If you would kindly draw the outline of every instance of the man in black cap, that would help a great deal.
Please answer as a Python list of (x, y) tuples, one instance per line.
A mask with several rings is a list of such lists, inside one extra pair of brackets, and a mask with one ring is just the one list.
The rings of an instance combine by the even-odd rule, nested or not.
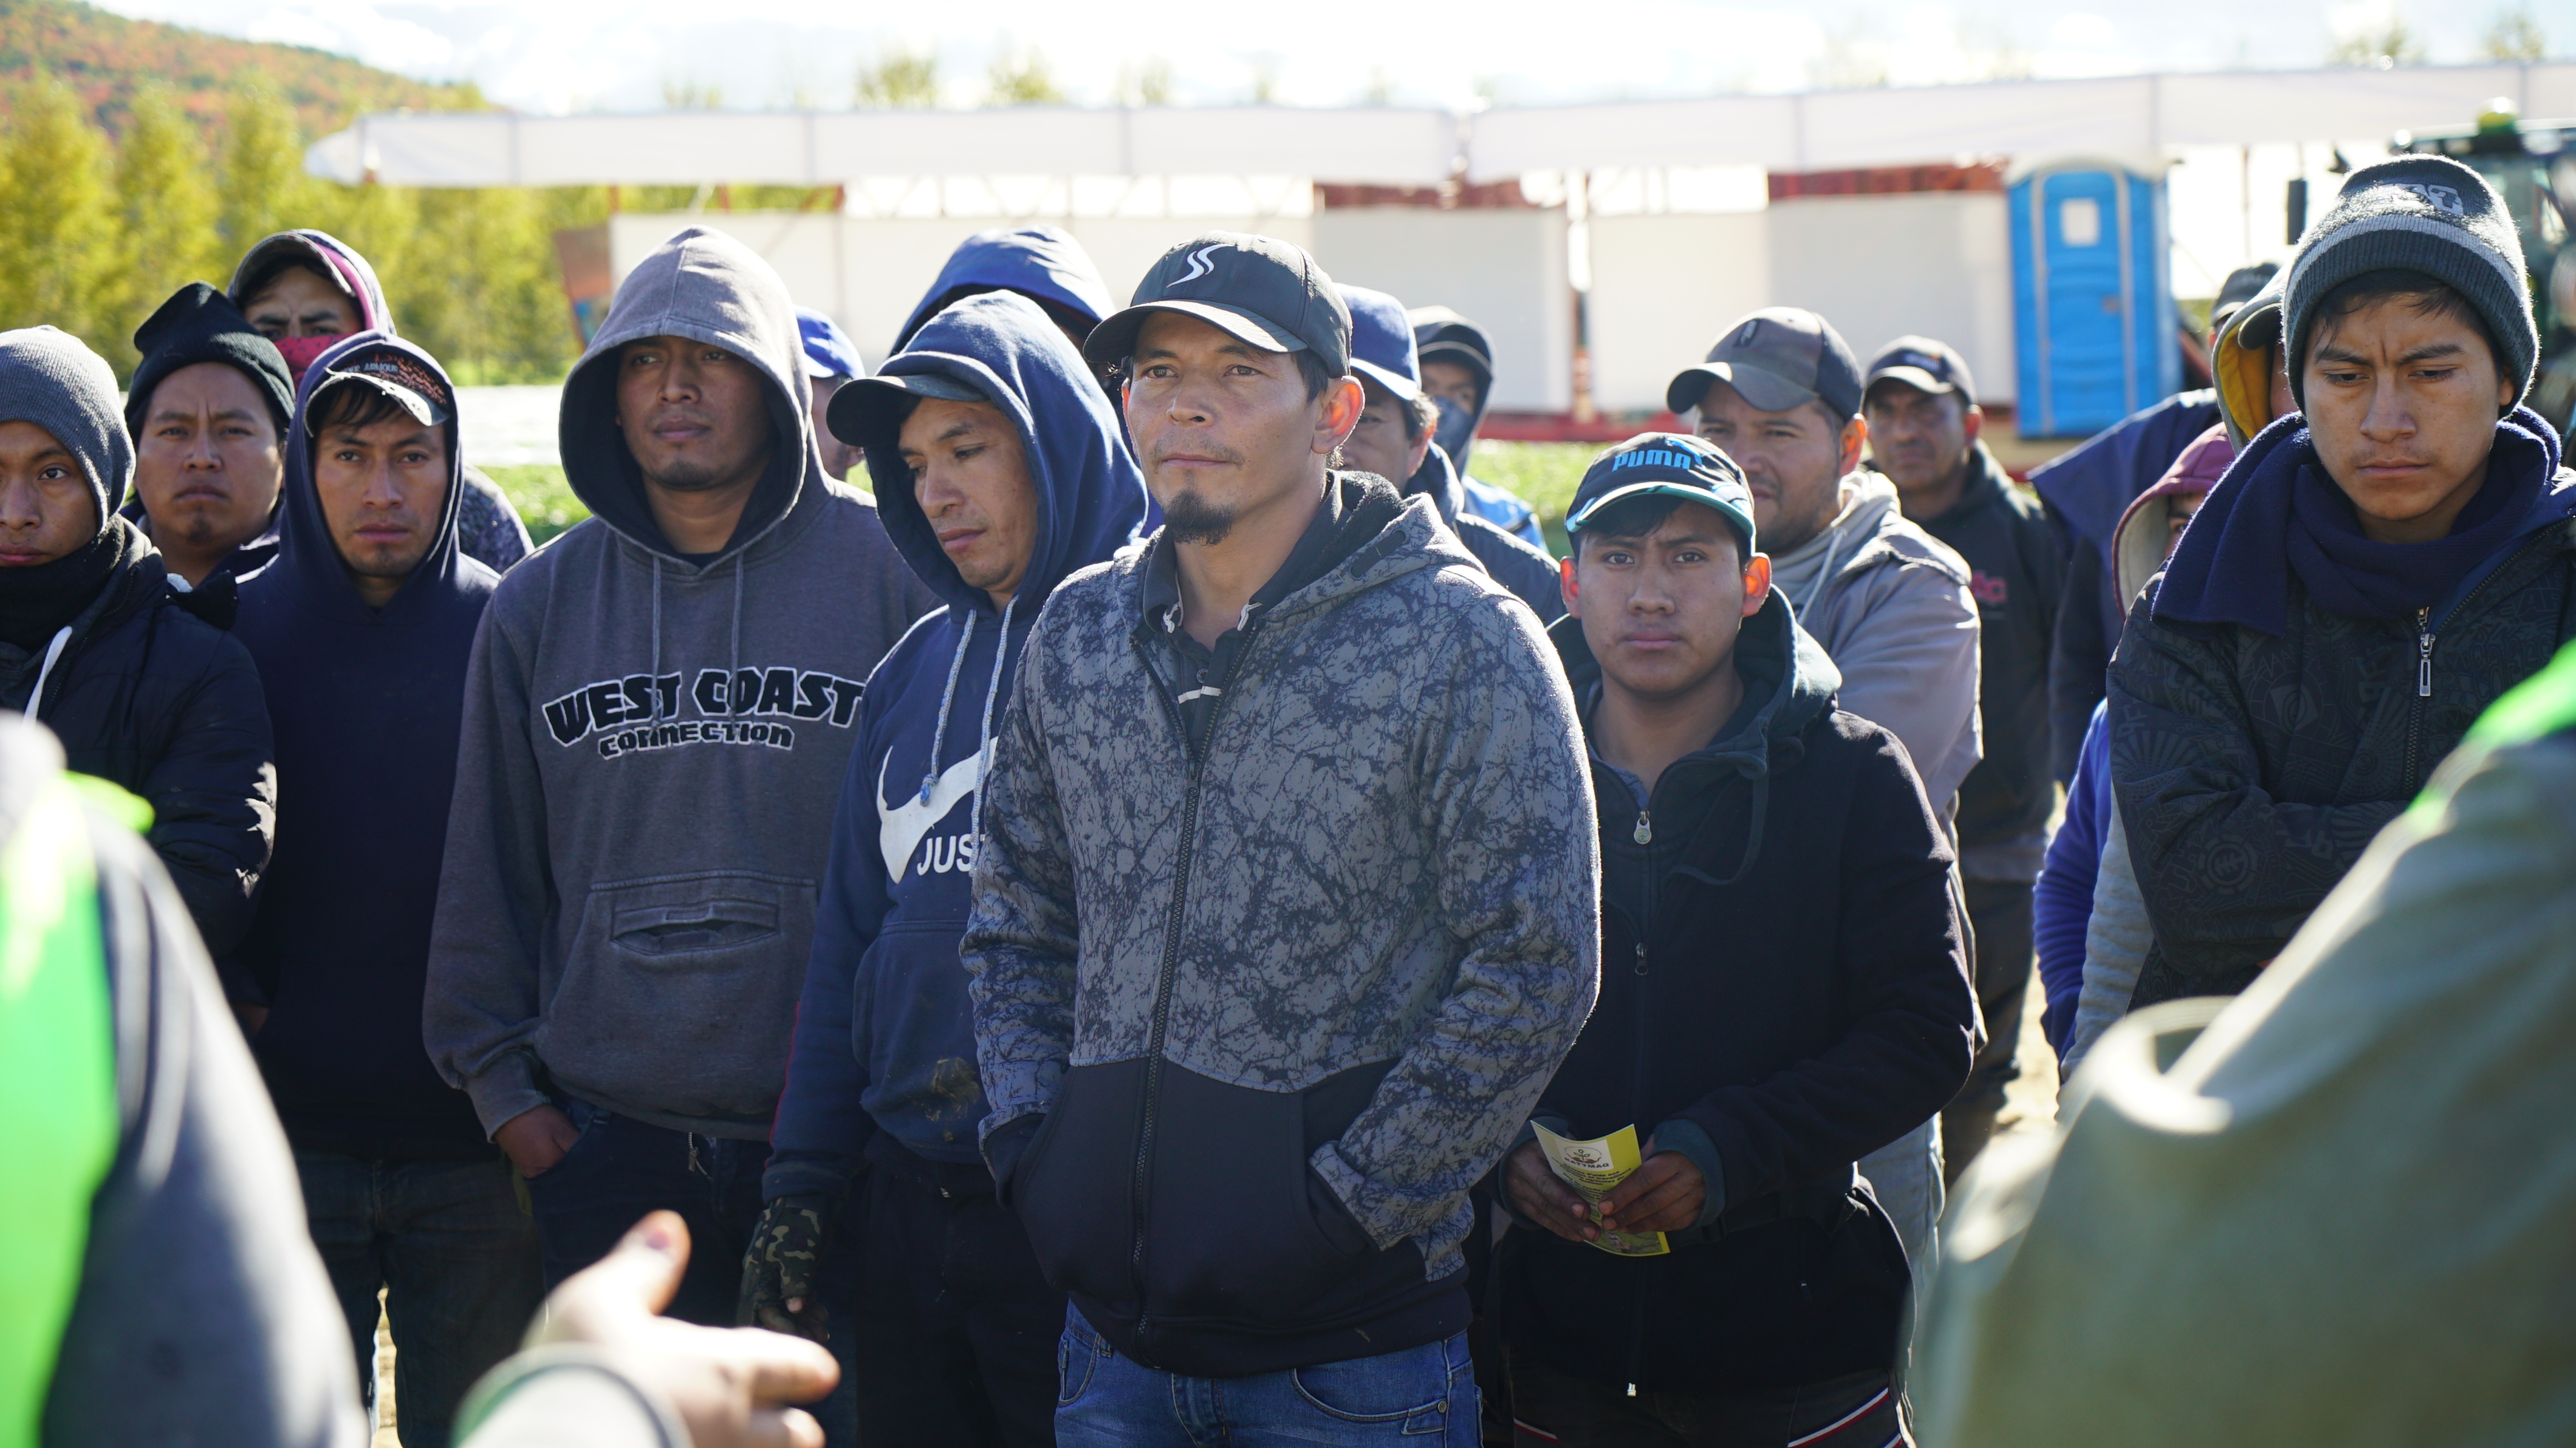
[[(1521, 1227), (1504, 1237), (1495, 1266), (1519, 1445), (1889, 1443), (1901, 1435), (1891, 1377), (1910, 1278), (1896, 1227), (1855, 1175), (1855, 1161), (1909, 1132), (1953, 1094), (1968, 1071), (1975, 1012), (1949, 882), (1950, 848), (1900, 744), (1884, 728), (1834, 707), (1838, 671), (1796, 624), (1756, 544), (1753, 498), (1731, 458), (1696, 438), (1649, 433), (1604, 452), (1589, 468), (1569, 507), (1568, 617), (1550, 631), (1585, 712), (1601, 845), (1605, 969), (1598, 1005), (1503, 1169), (1504, 1197)], [(1540, 1129), (1573, 1143), (1634, 1131), (1641, 1163), (1593, 1207), (1551, 1171)]]
[(1354, 470), (1374, 473), (1398, 484), (1402, 494), (1430, 497), (1442, 518), (1492, 576), (1550, 623), (1563, 614), (1555, 559), (1468, 507), (1464, 482), (1447, 452), (1433, 438), (1440, 414), (1420, 379), (1415, 340), (1401, 303), (1387, 293), (1345, 285), (1339, 289), (1352, 317), (1352, 369), (1362, 385), (1365, 400), (1361, 418), (1343, 445), (1344, 461)]
[[(1701, 364), (1682, 370), (1667, 388), (1668, 407), (1695, 415), (1697, 435), (1726, 451), (1745, 473), (1778, 588), (1790, 600), (1798, 624), (1826, 650), (1842, 678), (1839, 707), (1884, 726), (1902, 742), (1945, 829), (1953, 814), (1958, 786), (1977, 761), (1978, 620), (1963, 559), (1903, 516), (1892, 484), (1857, 466), (1868, 429), (1861, 418), (1862, 378), (1855, 356), (1825, 318), (1798, 308), (1765, 308), (1732, 323)], [(1926, 1253), (1943, 1203), (1937, 1132), (1929, 1119), (1862, 1165), (1913, 1255)]]
[(1864, 378), (1864, 408), (1874, 468), (1895, 485), (1904, 515), (1967, 561), (1980, 618), (1979, 714), (1982, 758), (1960, 785), (1956, 822), (1959, 862), (1977, 955), (1976, 982), (1987, 1033), (1967, 1089), (1943, 1113), (1944, 1175), (1953, 1182), (1990, 1137), (2009, 1082), (2018, 1075), (2017, 1047), (2033, 956), (2031, 888), (2044, 855), (2056, 791), (2050, 768), (2049, 661), (2064, 572), (2063, 557), (2039, 499), (2015, 485), (1979, 437), (1984, 420), (1965, 359), (1944, 342), (1906, 335), (1882, 347)]
[(1479, 568), (1425, 499), (1402, 500), (1384, 479), (1329, 469), (1364, 404), (1350, 373), (1350, 314), (1307, 254), (1272, 238), (1211, 232), (1173, 249), (1087, 342), (1087, 360), (1124, 377), (1125, 417), (1166, 524), (1148, 543), (1059, 586), (1034, 629), (985, 777), (973, 907), (963, 943), (985, 1099), (984, 1152), (1050, 1280), (1069, 1291), (1055, 1434), (1066, 1445), (1361, 1444), (1404, 1432), (1463, 1446), (1478, 1434), (1461, 1245), (1475, 1224), (1467, 1197), (1524, 1119), (1590, 1008), (1597, 973), (1597, 859), (1573, 702), (1534, 616)]
[(277, 547), (276, 505), (282, 484), (288, 420), (294, 409), (294, 382), (275, 344), (252, 327), (228, 298), (206, 283), (194, 282), (180, 289), (135, 332), (134, 345), (143, 356), (128, 389), (124, 416), (136, 449), (134, 493), (121, 512), (154, 542), (171, 574), (194, 588), (218, 572), (241, 578), (269, 562)]

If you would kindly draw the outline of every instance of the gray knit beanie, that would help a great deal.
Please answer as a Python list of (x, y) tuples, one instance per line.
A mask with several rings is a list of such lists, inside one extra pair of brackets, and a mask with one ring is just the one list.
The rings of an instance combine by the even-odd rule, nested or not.
[(2409, 155), (2361, 168), (2348, 177), (2333, 207), (2312, 226), (2291, 264), (2285, 298), (2285, 335), (2290, 339), (2286, 370), (2294, 393), (2302, 396), (2304, 363), (2318, 304), (2340, 284), (2372, 271), (2391, 269), (2419, 272), (2459, 292), (2479, 315), (2497, 352), (2498, 372), (2527, 392), (2536, 363), (2538, 339), (2518, 231), (2504, 204), (2482, 175), (2447, 156)]

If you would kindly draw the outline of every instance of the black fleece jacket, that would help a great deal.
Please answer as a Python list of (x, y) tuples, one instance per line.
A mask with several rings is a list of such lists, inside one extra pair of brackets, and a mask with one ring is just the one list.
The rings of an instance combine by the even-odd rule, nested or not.
[[(1656, 838), (1686, 828), (1688, 842), (1670, 857), (1634, 848), (1638, 811), (1630, 788), (1595, 760), (1604, 857), (1602, 983), (1596, 1010), (1533, 1114), (1589, 1139), (1634, 1123), (1641, 1136), (1695, 1126), (1713, 1149), (1724, 1212), (1665, 1257), (1627, 1260), (1516, 1225), (1499, 1254), (1505, 1334), (1515, 1351), (1596, 1382), (1709, 1393), (1787, 1386), (1890, 1365), (1909, 1274), (1891, 1222), (1852, 1184), (1854, 1162), (1936, 1114), (1968, 1076), (1975, 1006), (1948, 873), (1953, 857), (1903, 749), (1884, 728), (1832, 707), (1838, 678), (1776, 590), (1738, 642), (1738, 665), (1758, 702), (1732, 733), (1667, 768), (1650, 800)], [(1550, 630), (1579, 700), (1594, 696), (1600, 671), (1571, 616)]]

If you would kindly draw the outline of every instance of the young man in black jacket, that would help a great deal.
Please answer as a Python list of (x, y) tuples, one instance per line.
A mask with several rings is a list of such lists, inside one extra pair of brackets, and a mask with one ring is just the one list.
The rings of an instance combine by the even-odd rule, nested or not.
[(2045, 852), (2055, 795), (2050, 752), (2049, 677), (2051, 646), (2065, 575), (2064, 555), (2037, 496), (2016, 487), (1979, 438), (1983, 419), (1966, 361), (1944, 342), (1906, 335), (1883, 347), (1865, 374), (1863, 407), (1876, 468), (1895, 485), (1904, 514), (1967, 561), (1980, 622), (1979, 711), (1983, 757), (1959, 787), (1956, 825), (1966, 909), (1972, 926), (1976, 980), (1986, 1031), (1968, 1087), (1941, 1113), (1945, 1177), (1952, 1182), (1990, 1139), (2009, 1084), (2019, 1073), (2017, 1049), (2033, 962), (2033, 885)]
[[(1880, 1448), (1900, 1435), (1891, 1377), (1910, 1272), (1894, 1225), (1856, 1178), (1854, 1163), (1938, 1110), (1969, 1072), (1973, 1005), (1949, 875), (1952, 854), (1902, 746), (1882, 727), (1832, 707), (1839, 674), (1798, 627), (1754, 543), (1751, 491), (1724, 452), (1686, 435), (1645, 434), (1597, 458), (1572, 499), (1564, 590), (1570, 614), (1551, 630), (1584, 713), (1602, 844), (1602, 984), (1596, 1009), (1502, 1169), (1514, 1225), (1496, 1261), (1517, 1441), (1524, 1444), (1817, 1445)], [(1592, 1207), (1552, 1173), (1535, 1127), (1581, 1142), (1635, 1128), (1644, 1162)], [(1604, 1250), (1603, 1233), (1661, 1234), (1636, 1256)]]
[(148, 839), (170, 874), (211, 954), (229, 953), (250, 923), (252, 894), (270, 857), (276, 789), (273, 740), (258, 675), (248, 652), (226, 633), (232, 611), (229, 595), (178, 593), (150, 539), (112, 509), (130, 485), (134, 458), (109, 365), (75, 338), (48, 326), (0, 332), (0, 706), (41, 721), (60, 738), (70, 769), (126, 787), (153, 807)]

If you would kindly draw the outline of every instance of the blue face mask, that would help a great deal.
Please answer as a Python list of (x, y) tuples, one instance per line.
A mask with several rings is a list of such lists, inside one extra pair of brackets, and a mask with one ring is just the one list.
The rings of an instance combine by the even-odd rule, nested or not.
[(1467, 453), (1473, 439), (1477, 420), (1474, 414), (1450, 398), (1435, 395), (1432, 400), (1438, 413), (1438, 421), (1434, 431), (1434, 440), (1463, 473), (1466, 466)]

